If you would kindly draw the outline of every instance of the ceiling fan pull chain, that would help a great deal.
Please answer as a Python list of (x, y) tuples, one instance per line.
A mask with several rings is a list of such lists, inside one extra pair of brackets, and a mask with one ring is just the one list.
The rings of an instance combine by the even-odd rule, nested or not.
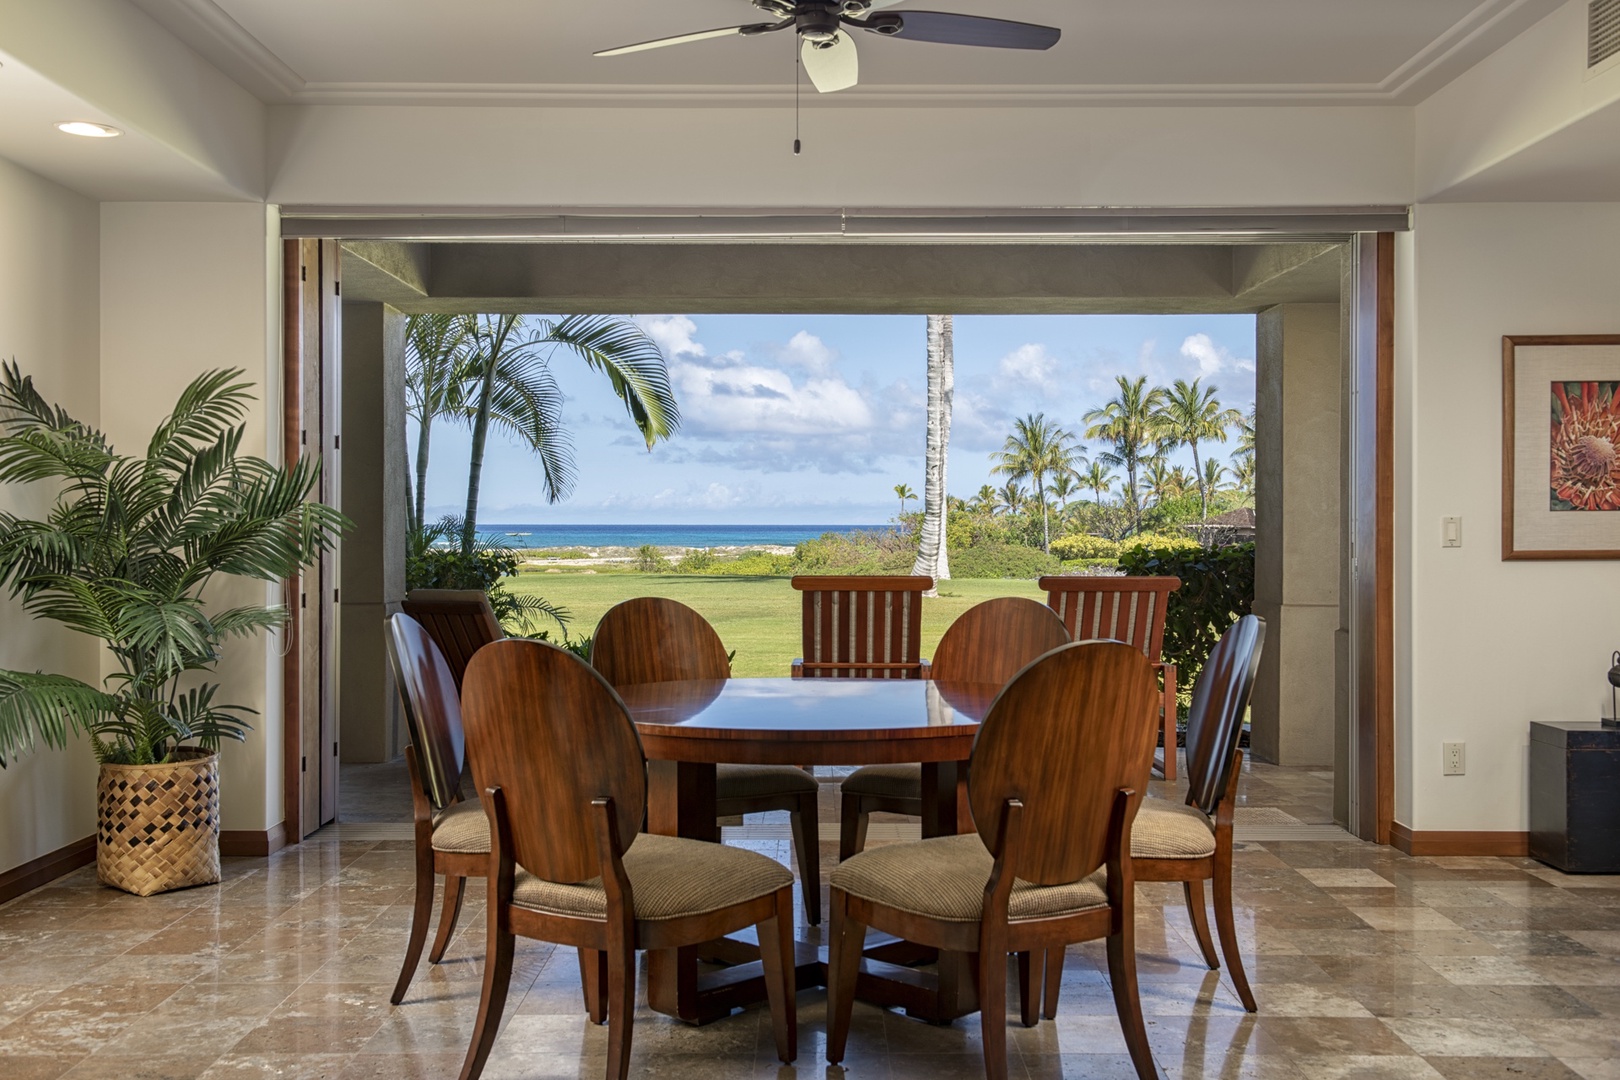
[(800, 156), (802, 147), (800, 136), (800, 105), (802, 81), (802, 56), (796, 36), (793, 40), (795, 67), (795, 138), (793, 144), (793, 152), (795, 156)]

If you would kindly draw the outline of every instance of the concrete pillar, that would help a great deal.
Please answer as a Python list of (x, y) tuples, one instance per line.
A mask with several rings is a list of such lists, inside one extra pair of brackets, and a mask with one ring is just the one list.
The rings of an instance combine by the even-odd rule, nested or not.
[(406, 536), (404, 360), (406, 316), (378, 302), (345, 302), (342, 317), (342, 510), (353, 522), (341, 568), (339, 724), (340, 760), (345, 763), (390, 761), (402, 754), (406, 741), (398, 699), (388, 668), (384, 633), (386, 617), (398, 612), (404, 597)]
[(1342, 348), (1339, 304), (1283, 304), (1260, 313), (1257, 320), (1257, 434), (1256, 457), (1257, 571), (1255, 612), (1267, 621), (1267, 638), (1252, 706), (1252, 749), (1256, 758), (1286, 766), (1334, 766), (1342, 520), (1341, 447)]

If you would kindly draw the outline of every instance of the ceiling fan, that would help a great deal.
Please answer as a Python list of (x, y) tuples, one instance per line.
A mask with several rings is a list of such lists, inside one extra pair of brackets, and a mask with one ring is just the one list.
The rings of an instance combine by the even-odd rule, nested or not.
[(800, 54), (805, 70), (818, 92), (829, 93), (853, 87), (858, 81), (858, 58), (854, 40), (847, 28), (899, 39), (985, 47), (1037, 50), (1051, 49), (1062, 35), (1058, 28), (1008, 20), (960, 14), (913, 10), (882, 12), (904, 0), (750, 0), (754, 7), (778, 20), (696, 32), (636, 43), (595, 52), (600, 58), (731, 36), (753, 37), (793, 28), (800, 42)]

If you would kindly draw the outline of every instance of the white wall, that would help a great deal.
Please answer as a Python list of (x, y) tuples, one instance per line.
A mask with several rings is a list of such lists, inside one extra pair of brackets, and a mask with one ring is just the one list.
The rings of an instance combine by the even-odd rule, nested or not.
[[(270, 200), (285, 206), (333, 205), (478, 207), (665, 206), (727, 207), (1309, 206), (1403, 204), (1412, 198), (1413, 117), (1410, 108), (1336, 107), (1278, 108), (809, 108), (803, 120), (804, 154), (792, 156), (792, 114), (773, 108), (696, 109), (319, 106), (271, 109)], [(423, 146), (476, 146), (476, 153), (422, 153)]]
[[(144, 445), (158, 419), (167, 414), (182, 388), (204, 370), (225, 367), (243, 368), (257, 398), (248, 418), (244, 451), (279, 461), (280, 369), (279, 223), (263, 204), (159, 203), (106, 203), (101, 207), (101, 422), (117, 445), (134, 451)], [(283, 820), (280, 635), (228, 642), (221, 669), (223, 701), (250, 707), (260, 712), (247, 745), (227, 744), (222, 753), (223, 829), (264, 831)], [(209, 599), (218, 604), (280, 603), (280, 588), (247, 582), (230, 582), (212, 591)]]
[[(16, 360), (44, 395), (87, 423), (98, 421), (98, 210), (94, 203), (0, 159), (0, 360)], [(64, 751), (38, 750), (0, 772), (0, 872), (93, 834), (96, 766), (88, 746), (75, 743)], [(99, 648), (93, 640), (50, 624), (33, 622), (14, 601), (0, 601), (0, 667), (58, 672), (94, 682), (99, 678)], [(54, 493), (42, 487), (0, 489), (0, 510), (39, 517), (49, 509)]]
[[(1595, 720), (1609, 693), (1604, 675), (1620, 642), (1620, 564), (1609, 562), (1502, 562), (1499, 535), (1501, 500), (1502, 335), (1620, 333), (1620, 203), (1600, 204), (1458, 204), (1417, 206), (1414, 232), (1398, 246), (1397, 369), (1397, 820), (1416, 830), (1520, 831), (1527, 828), (1528, 723), (1537, 719)], [(1441, 742), (1467, 741), (1467, 776), (1441, 776)], [(1441, 549), (1440, 518), (1462, 514), (1464, 547)]]

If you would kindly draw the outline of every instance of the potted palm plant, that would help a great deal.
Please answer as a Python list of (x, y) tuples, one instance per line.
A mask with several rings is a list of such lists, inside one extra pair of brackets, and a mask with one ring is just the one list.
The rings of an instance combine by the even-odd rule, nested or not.
[(208, 371), (186, 386), (171, 414), (160, 422), (141, 457), (118, 453), (104, 434), (45, 401), (15, 364), (0, 365), (0, 483), (53, 483), (60, 493), (43, 521), (0, 512), (0, 581), (33, 617), (50, 619), (105, 641), (115, 668), (99, 687), (64, 674), (0, 670), (0, 768), (40, 743), (61, 748), (74, 730), (88, 736), (99, 762), (97, 872), (101, 882), (141, 895), (219, 881), (218, 750), (223, 739), (245, 740), (252, 710), (218, 701), (219, 684), (208, 680), (227, 640), (283, 625), (285, 609), (264, 605), (220, 607), (207, 601), (208, 587), (221, 575), (271, 583), (292, 576), (335, 542), (346, 522), (336, 510), (307, 499), (319, 477), (315, 458), (281, 467), (240, 452), (250, 385), (239, 370)]

